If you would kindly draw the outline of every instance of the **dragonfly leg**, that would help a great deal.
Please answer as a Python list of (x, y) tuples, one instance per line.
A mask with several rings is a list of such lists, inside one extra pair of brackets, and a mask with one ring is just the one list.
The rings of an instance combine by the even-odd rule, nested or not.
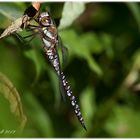
[(34, 36), (34, 34), (31, 34), (23, 37), (24, 39), (29, 38)]
[[(14, 34), (19, 40), (23, 45), (21, 46), (26, 46), (34, 39), (37, 34), (37, 33), (32, 34), (25, 36), (24, 37), (18, 34), (19, 33), (14, 33)], [(29, 40), (25, 40), (28, 38), (31, 38)]]
[(23, 37), (22, 36), (15, 32), (15, 33), (12, 34), (14, 35), (18, 38), (20, 42), (24, 43), (25, 41)]
[(26, 40), (26, 43), (23, 45), (26, 46), (34, 39), (36, 34), (33, 34), (23, 37), (25, 39), (31, 37), (31, 40), (30, 38), (27, 42)]
[(35, 32), (35, 30), (36, 30), (40, 27), (38, 26), (29, 24), (27, 28), (26, 29), (27, 32), (30, 31), (28, 32), (33, 31)]

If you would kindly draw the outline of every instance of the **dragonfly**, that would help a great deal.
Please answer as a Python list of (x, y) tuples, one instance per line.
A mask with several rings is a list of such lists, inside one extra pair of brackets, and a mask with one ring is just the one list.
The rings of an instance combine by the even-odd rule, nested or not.
[(79, 121), (84, 129), (87, 130), (85, 125), (84, 120), (81, 113), (80, 108), (77, 102), (76, 98), (73, 94), (71, 87), (66, 78), (66, 77), (63, 72), (61, 68), (60, 63), (58, 52), (59, 38), (58, 31), (53, 20), (52, 19), (49, 13), (50, 12), (41, 12), (35, 19), (35, 20), (38, 24), (38, 26), (29, 25), (29, 28), (33, 29), (31, 30), (36, 30), (36, 32), (38, 32), (43, 43), (44, 44), (43, 49), (48, 59), (55, 71), (65, 92), (67, 96), (70, 100), (73, 107), (75, 113)]
[[(49, 12), (47, 11), (45, 12), (40, 13), (33, 19), (39, 24), (37, 25), (28, 25), (28, 28), (38, 33), (43, 43), (43, 49), (48, 59), (56, 73), (59, 79), (60, 84), (63, 89), (64, 93), (63, 92), (61, 93), (63, 98), (66, 95), (69, 99), (76, 115), (83, 128), (87, 131), (84, 120), (81, 113), (80, 108), (77, 102), (76, 98), (73, 93), (70, 85), (66, 78), (66, 77), (63, 71), (62, 70), (60, 63), (59, 55), (58, 52), (58, 48), (60, 44), (60, 39), (61, 39), (58, 34), (58, 31), (53, 19), (51, 17)], [(32, 14), (30, 14), (31, 8), (28, 8), (25, 13), (29, 16), (30, 16), (31, 18)], [(64, 96), (63, 94), (65, 93), (66, 94)], [(34, 14), (33, 15), (34, 17)]]

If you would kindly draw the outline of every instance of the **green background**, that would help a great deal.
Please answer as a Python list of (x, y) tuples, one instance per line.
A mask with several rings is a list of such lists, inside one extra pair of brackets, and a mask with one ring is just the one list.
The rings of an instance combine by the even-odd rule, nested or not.
[[(87, 128), (87, 132), (82, 128), (76, 117), (69, 101), (63, 102), (60, 95), (58, 79), (55, 73), (49, 64), (42, 48), (43, 45), (38, 35), (30, 42), (26, 44), (18, 39), (15, 35), (11, 35), (0, 40), (0, 73), (4, 74), (0, 78), (0, 137), (11, 137), (48, 138), (52, 137), (57, 138), (64, 137), (97, 138), (108, 138), (133, 137), (135, 138), (140, 137), (140, 89), (139, 81), (140, 63), (140, 3), (117, 3), (113, 2), (97, 3), (73, 3), (43, 3), (42, 2), (40, 12), (49, 10), (57, 26), (63, 18), (62, 29), (58, 32), (68, 50), (65, 63), (63, 70), (71, 86), (74, 93), (78, 99)], [(16, 18), (21, 17), (25, 9), (32, 3), (0, 3), (0, 30), (1, 32), (10, 25), (11, 21), (15, 20)], [(15, 116), (16, 112), (12, 113), (10, 107), (17, 102), (17, 99), (12, 100), (12, 98), (15, 94), (19, 94), (21, 100), (17, 106), (18, 110), (22, 110), (19, 104), (22, 104), (24, 114), (27, 118), (27, 121), (23, 130), (23, 132), (19, 132), (19, 127), (20, 123)], [(32, 32), (20, 32), (19, 34), (25, 36)], [(18, 115), (18, 119), (22, 121), (22, 115)], [(9, 78), (5, 81), (2, 77)], [(5, 95), (9, 95), (6, 100)], [(16, 87), (17, 91), (12, 90)], [(6, 130), (11, 131), (6, 133)], [(17, 132), (10, 132), (15, 130)]]

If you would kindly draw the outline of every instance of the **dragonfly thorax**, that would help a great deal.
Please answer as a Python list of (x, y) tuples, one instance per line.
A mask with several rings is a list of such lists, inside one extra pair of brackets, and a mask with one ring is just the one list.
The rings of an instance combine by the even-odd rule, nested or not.
[(56, 27), (52, 25), (53, 26), (47, 27), (43, 27), (42, 30), (42, 34), (43, 38), (42, 38), (44, 43), (47, 48), (53, 48), (58, 42), (58, 40), (57, 37), (58, 39), (57, 35), (57, 31)]
[(42, 12), (44, 13), (40, 13), (40, 15), (38, 17), (38, 22), (40, 26), (40, 32), (42, 37), (43, 43), (44, 41), (45, 48), (52, 48), (57, 44), (58, 40), (57, 37), (58, 39), (57, 35), (58, 37), (57, 29), (53, 22), (53, 21), (50, 16), (48, 12)]

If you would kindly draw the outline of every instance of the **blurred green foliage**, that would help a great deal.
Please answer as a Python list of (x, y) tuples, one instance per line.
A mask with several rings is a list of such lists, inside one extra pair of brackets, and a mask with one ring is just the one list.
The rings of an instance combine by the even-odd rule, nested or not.
[[(14, 114), (9, 110), (10, 105), (7, 99), (2, 95), (6, 94), (0, 86), (0, 96), (0, 137), (42, 137), (40, 138), (49, 137), (101, 137), (119, 137), (140, 137), (139, 129), (140, 131), (140, 93), (139, 77), (140, 65), (140, 52), (139, 48), (140, 44), (140, 3), (113, 3), (42, 3), (41, 11), (49, 10), (59, 29), (59, 33), (65, 46), (68, 48), (68, 60), (66, 66), (64, 67), (64, 71), (72, 87), (74, 94), (78, 97), (81, 108), (86, 124), (87, 132), (84, 131), (75, 116), (69, 101), (65, 103), (62, 100), (59, 91), (59, 85), (57, 76), (49, 64), (42, 49), (43, 45), (38, 36), (26, 45), (17, 38), (16, 36), (12, 35), (0, 40), (0, 73), (7, 77), (12, 84), (17, 90), (21, 100), (23, 111), (27, 118), (26, 124), (22, 133), (18, 132), (20, 123), (18, 125)], [(0, 26), (1, 32), (8, 27), (12, 20), (23, 15), (24, 11), (31, 3), (19, 2), (21, 3), (0, 3)], [(2, 87), (4, 81), (0, 79)], [(13, 93), (12, 88), (10, 94)]]

